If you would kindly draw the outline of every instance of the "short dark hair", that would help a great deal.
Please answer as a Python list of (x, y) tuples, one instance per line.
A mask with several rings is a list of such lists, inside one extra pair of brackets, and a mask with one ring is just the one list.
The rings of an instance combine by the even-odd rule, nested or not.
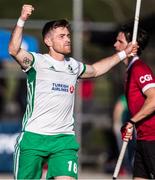
[[(145, 49), (149, 41), (149, 36), (147, 32), (139, 25), (138, 30), (137, 36), (137, 40), (135, 41), (137, 41), (139, 46), (137, 54), (140, 55), (141, 55), (142, 51), (143, 50)], [(120, 27), (119, 32), (123, 32), (126, 38), (127, 42), (131, 42), (132, 40), (133, 30), (134, 24), (135, 23), (131, 22), (127, 24), (124, 24), (124, 25)]]
[(71, 31), (71, 27), (68, 21), (64, 19), (59, 19), (61, 20), (55, 20), (47, 22), (44, 26), (42, 30), (42, 35), (43, 39), (44, 39), (47, 33), (51, 30), (55, 29), (59, 27), (65, 27), (70, 31)]

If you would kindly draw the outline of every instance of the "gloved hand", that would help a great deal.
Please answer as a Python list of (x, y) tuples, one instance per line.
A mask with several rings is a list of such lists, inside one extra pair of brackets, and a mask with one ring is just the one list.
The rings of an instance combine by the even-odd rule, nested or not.
[(122, 140), (123, 140), (126, 134), (126, 130), (127, 132), (126, 127), (127, 123), (125, 123), (121, 128), (120, 132), (121, 130), (121, 134)]
[(122, 126), (121, 131), (122, 140), (124, 141), (128, 141), (132, 139), (133, 128), (133, 124), (132, 124), (129, 122), (126, 123)]

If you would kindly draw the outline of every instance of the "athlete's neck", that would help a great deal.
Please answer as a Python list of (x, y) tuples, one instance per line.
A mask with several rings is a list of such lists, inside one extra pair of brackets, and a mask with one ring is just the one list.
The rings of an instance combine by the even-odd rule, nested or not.
[(49, 51), (49, 53), (48, 54), (53, 58), (58, 61), (64, 61), (64, 55), (59, 53)]

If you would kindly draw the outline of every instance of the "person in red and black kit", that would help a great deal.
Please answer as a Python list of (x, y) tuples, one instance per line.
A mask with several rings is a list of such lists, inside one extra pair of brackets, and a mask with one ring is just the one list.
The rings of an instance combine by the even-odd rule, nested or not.
[[(148, 44), (149, 37), (147, 32), (139, 27), (137, 38), (137, 42), (139, 46), (138, 50), (137, 55), (132, 58), (127, 58), (124, 62), (126, 66), (125, 92), (128, 104), (128, 107), (131, 115), (131, 119), (125, 124), (122, 126), (121, 131), (123, 136), (123, 140), (127, 141), (132, 138), (134, 126), (136, 130), (136, 142), (137, 140), (136, 146), (134, 162), (133, 169), (133, 178), (137, 180), (140, 179), (155, 179), (155, 77), (152, 71), (149, 67), (140, 57), (142, 52)], [(116, 41), (114, 45), (115, 48), (118, 52), (124, 49), (132, 39), (133, 23), (122, 26), (119, 31)], [(128, 132), (128, 129), (133, 130)]]

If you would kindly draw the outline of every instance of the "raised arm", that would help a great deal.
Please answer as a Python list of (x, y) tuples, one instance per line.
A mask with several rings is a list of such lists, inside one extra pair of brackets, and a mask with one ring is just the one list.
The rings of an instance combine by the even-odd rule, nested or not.
[(82, 74), (81, 78), (86, 78), (97, 77), (102, 75), (109, 71), (109, 70), (121, 61), (128, 57), (132, 56), (130, 55), (135, 55), (137, 51), (138, 46), (136, 45), (138, 44), (135, 44), (129, 43), (128, 47), (125, 50), (115, 54), (109, 57), (101, 59), (102, 60), (98, 61), (95, 63), (91, 65), (86, 65), (86, 70), (84, 74)]
[(27, 69), (31, 64), (33, 59), (32, 55), (25, 50), (23, 49), (21, 49), (22, 38), (24, 25), (25, 22), (29, 17), (34, 9), (32, 6), (33, 5), (23, 5), (21, 12), (20, 18), (19, 18), (15, 27), (12, 33), (11, 38), (9, 44), (9, 54), (20, 64), (23, 69)]

